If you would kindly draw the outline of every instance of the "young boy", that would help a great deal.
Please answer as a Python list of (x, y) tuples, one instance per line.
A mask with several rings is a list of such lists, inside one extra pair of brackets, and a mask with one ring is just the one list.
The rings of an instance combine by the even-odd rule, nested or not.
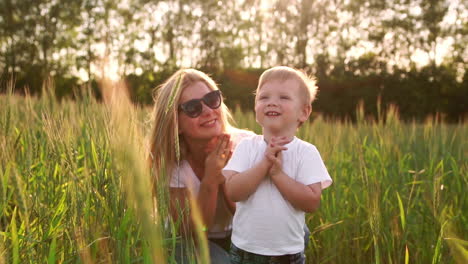
[(263, 134), (242, 140), (236, 148), (229, 162), (223, 170), (226, 181), (227, 196), (236, 203), (237, 208), (233, 220), (232, 242), (230, 255), (231, 263), (239, 264), (244, 263), (304, 263), (304, 236), (305, 212), (314, 212), (319, 207), (322, 188), (328, 188), (332, 181), (316, 147), (295, 137), (298, 127), (307, 120), (311, 112), (311, 103), (314, 99), (317, 88), (314, 81), (298, 70), (282, 66), (269, 69), (261, 75), (256, 93), (255, 102), (256, 121), (263, 127)]

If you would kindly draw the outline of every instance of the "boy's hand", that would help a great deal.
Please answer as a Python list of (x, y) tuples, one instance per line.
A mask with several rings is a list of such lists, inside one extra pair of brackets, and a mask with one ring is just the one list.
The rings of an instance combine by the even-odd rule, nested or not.
[(272, 165), (270, 168), (268, 172), (269, 177), (273, 177), (281, 172), (282, 172), (282, 153), (281, 151), (274, 157), (270, 158), (271, 163), (272, 161)]
[(288, 150), (287, 149), (284, 145), (290, 142), (289, 141), (286, 137), (272, 137), (269, 142), (267, 148), (265, 152), (265, 156), (270, 165), (270, 170), (269, 174), (271, 175), (271, 170), (273, 166), (277, 167), (275, 170), (277, 170), (279, 166), (280, 171), (282, 169), (281, 164), (282, 166), (282, 159), (277, 160), (279, 154), (284, 150)]

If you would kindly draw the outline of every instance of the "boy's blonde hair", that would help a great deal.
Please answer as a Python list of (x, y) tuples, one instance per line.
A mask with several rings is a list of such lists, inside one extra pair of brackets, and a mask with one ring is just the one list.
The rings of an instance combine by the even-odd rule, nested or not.
[[(178, 120), (178, 103), (183, 90), (187, 87), (197, 82), (202, 82), (211, 90), (219, 90), (215, 82), (209, 76), (202, 72), (194, 69), (181, 69), (176, 72), (165, 82), (154, 90), (154, 106), (151, 117), (152, 129), (151, 127), (149, 142), (149, 148), (150, 155), (149, 159), (150, 165), (154, 173), (159, 173), (161, 169), (165, 169), (166, 175), (171, 175), (179, 160), (184, 159), (187, 152), (186, 144), (179, 135)], [(232, 127), (230, 123), (231, 115), (223, 101), (221, 107), (221, 123), (223, 131), (227, 131)]]
[(298, 83), (300, 88), (303, 92), (305, 96), (305, 101), (310, 104), (314, 101), (317, 92), (317, 88), (315, 79), (307, 76), (307, 74), (300, 70), (285, 66), (277, 66), (264, 71), (260, 77), (258, 85), (256, 92), (257, 94), (263, 85), (268, 82), (273, 80), (283, 82), (289, 80), (296, 80)]

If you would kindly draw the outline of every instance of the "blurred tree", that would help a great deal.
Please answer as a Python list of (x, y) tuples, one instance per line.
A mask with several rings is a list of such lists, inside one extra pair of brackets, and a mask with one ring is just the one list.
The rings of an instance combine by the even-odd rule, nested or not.
[[(127, 80), (134, 101), (150, 103), (152, 89), (180, 67), (195, 67), (210, 73), (222, 86), (223, 91), (232, 102), (247, 102), (246, 107), (251, 106), (250, 96), (262, 71), (266, 68), (280, 64), (298, 67), (317, 75), (321, 91), (314, 108), (330, 116), (342, 118), (353, 117), (356, 105), (363, 100), (367, 114), (375, 115), (377, 98), (381, 98), (382, 106), (397, 104), (402, 111), (402, 117), (423, 119), (427, 115), (442, 111), (453, 121), (466, 114), (467, 89), (468, 29), (468, 9), (466, 1), (434, 0), (274, 0), (228, 0), (224, 1), (208, 0), (131, 0), (118, 2), (111, 0), (2, 0), (0, 4), (0, 70), (4, 76), (11, 74), (17, 79), (17, 87), (29, 86), (32, 92), (38, 91), (47, 75), (54, 76), (58, 95), (71, 94), (71, 87), (80, 83), (79, 77), (94, 85), (97, 79), (114, 70)], [(441, 46), (449, 46), (443, 59)], [(427, 57), (429, 66), (423, 62)]]
[(312, 58), (316, 54), (323, 54), (328, 49), (328, 40), (332, 32), (336, 30), (336, 25), (338, 18), (338, 11), (341, 4), (340, 0), (331, 1), (315, 0), (302, 0), (296, 3), (298, 18), (292, 21), (298, 21), (298, 24), (294, 26), (294, 34), (296, 37), (294, 66), (301, 68), (310, 68), (308, 58)]
[(92, 47), (94, 43), (98, 42), (100, 38), (98, 32), (97, 24), (101, 19), (99, 12), (98, 0), (85, 0), (82, 4), (81, 10), (82, 32), (77, 37), (77, 45), (83, 48), (78, 52), (76, 60), (76, 66), (78, 69), (83, 68), (85, 69), (87, 76), (89, 82), (93, 79), (93, 75), (91, 67), (92, 63), (97, 59), (97, 55), (95, 51)]
[(222, 72), (223, 68), (237, 68), (240, 64), (243, 57), (243, 54), (239, 39), (239, 33), (243, 26), (244, 22), (241, 18), (239, 10), (241, 6), (235, 1), (224, 1), (210, 0), (208, 1), (200, 1), (200, 7), (202, 14), (197, 21), (200, 26), (199, 30), (200, 38), (198, 46), (200, 53), (200, 57), (197, 64), (200, 68), (216, 73)]
[[(29, 86), (31, 91), (34, 92), (39, 90), (44, 79), (49, 75), (70, 75), (69, 70), (71, 66), (71, 59), (74, 55), (70, 50), (70, 46), (73, 41), (76, 34), (75, 28), (78, 23), (79, 12), (76, 12), (81, 4), (79, 0), (68, 1), (62, 0), (53, 1), (43, 0), (39, 1), (25, 0), (20, 1), (10, 0), (6, 0), (1, 3), (2, 7), (0, 13), (0, 27), (1, 32), (5, 34), (1, 39), (1, 56), (5, 65), (5, 72), (10, 74), (21, 84)], [(37, 80), (32, 82), (25, 81), (31, 74), (36, 76), (32, 80)], [(62, 8), (66, 4), (68, 8)]]
[(422, 15), (421, 16), (422, 20), (422, 24), (426, 32), (422, 42), (423, 46), (429, 55), (432, 67), (436, 67), (437, 52), (437, 46), (442, 37), (446, 35), (441, 23), (446, 15), (448, 10), (448, 2), (439, 0), (426, 0), (421, 2)]

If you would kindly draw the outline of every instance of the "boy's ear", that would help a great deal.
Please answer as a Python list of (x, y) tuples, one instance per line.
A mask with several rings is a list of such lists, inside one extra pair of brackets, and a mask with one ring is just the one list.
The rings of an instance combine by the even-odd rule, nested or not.
[(312, 107), (311, 104), (304, 104), (304, 105), (302, 109), (299, 117), (299, 121), (303, 123), (304, 122), (308, 119), (312, 111)]

